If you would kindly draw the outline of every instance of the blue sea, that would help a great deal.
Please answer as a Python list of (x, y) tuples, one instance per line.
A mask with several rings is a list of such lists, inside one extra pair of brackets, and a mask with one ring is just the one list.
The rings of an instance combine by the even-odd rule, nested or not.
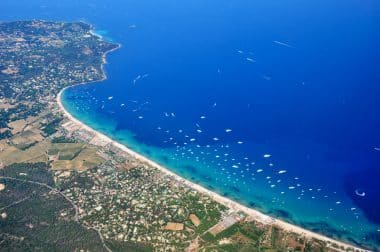
[(107, 55), (106, 81), (68, 88), (63, 95), (63, 105), (78, 119), (186, 178), (230, 198), (271, 215), (335, 238), (377, 250), (380, 246), (380, 3), (376, 0), (186, 0), (142, 0), (88, 1), (6, 0), (0, 2), (1, 20), (38, 19), (69, 21), (85, 21), (94, 25), (97, 33), (106, 39), (121, 44), (122, 48)]

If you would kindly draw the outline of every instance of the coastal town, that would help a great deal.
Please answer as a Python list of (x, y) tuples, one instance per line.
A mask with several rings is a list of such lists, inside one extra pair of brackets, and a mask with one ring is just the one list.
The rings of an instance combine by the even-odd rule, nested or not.
[(37, 249), (45, 251), (60, 250), (85, 251), (367, 251), (361, 248), (317, 234), (284, 222), (243, 206), (184, 179), (88, 127), (71, 116), (60, 103), (61, 89), (74, 85), (103, 80), (105, 76), (102, 68), (107, 53), (117, 49), (120, 45), (107, 42), (92, 32), (92, 26), (81, 22), (71, 23), (36, 21), (0, 23), (0, 209), (0, 247), (2, 251)]

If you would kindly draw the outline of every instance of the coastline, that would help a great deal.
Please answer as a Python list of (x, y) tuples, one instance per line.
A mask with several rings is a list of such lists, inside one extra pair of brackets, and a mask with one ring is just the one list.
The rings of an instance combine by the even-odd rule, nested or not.
[[(97, 141), (95, 142), (102, 143), (111, 144), (142, 163), (155, 168), (182, 184), (203, 194), (207, 195), (214, 200), (222, 204), (235, 211), (241, 211), (247, 214), (252, 219), (265, 225), (275, 225), (284, 230), (289, 232), (293, 232), (310, 239), (314, 238), (320, 240), (325, 241), (330, 247), (333, 243), (344, 249), (343, 251), (347, 249), (353, 249), (356, 251), (360, 251), (365, 252), (369, 251), (328, 237), (289, 223), (262, 213), (259, 211), (245, 206), (239, 203), (218, 194), (197, 184), (183, 178), (163, 166), (132, 150), (124, 145), (97, 131), (77, 119), (68, 112), (64, 107), (61, 101), (62, 93), (69, 87), (66, 87), (57, 94), (56, 101), (60, 110), (67, 119), (78, 126), (79, 128), (92, 133)], [(106, 79), (105, 75), (102, 80)], [(86, 84), (85, 82), (80, 84)]]
[[(101, 66), (102, 74), (102, 79), (80, 83), (68, 86), (59, 91), (56, 97), (56, 102), (59, 109), (68, 120), (73, 123), (79, 128), (94, 134), (93, 143), (101, 145), (98, 143), (111, 144), (142, 163), (157, 169), (183, 185), (209, 196), (210, 198), (234, 211), (243, 211), (249, 218), (265, 225), (275, 225), (288, 232), (292, 232), (310, 239), (316, 239), (326, 242), (328, 247), (334, 248), (338, 251), (352, 251), (369, 252), (370, 250), (363, 249), (347, 243), (326, 236), (276, 218), (272, 217), (252, 208), (250, 208), (210, 190), (200, 185), (185, 179), (171, 171), (167, 168), (144, 156), (136, 152), (124, 145), (99, 132), (75, 118), (66, 110), (61, 101), (62, 94), (67, 88), (78, 85), (83, 85), (106, 80), (107, 78), (104, 68), (104, 66), (107, 62), (106, 58), (107, 54), (120, 48), (122, 44), (114, 43), (118, 45), (114, 49), (109, 50), (102, 55), (102, 62)], [(91, 28), (90, 33), (100, 39), (103, 39), (102, 35), (96, 34)], [(338, 245), (340, 248), (332, 247), (332, 244)]]

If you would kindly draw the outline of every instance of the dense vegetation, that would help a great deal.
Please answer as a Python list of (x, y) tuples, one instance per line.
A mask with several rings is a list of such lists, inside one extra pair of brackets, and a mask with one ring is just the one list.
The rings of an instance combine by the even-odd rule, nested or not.
[[(5, 184), (5, 190), (0, 195), (0, 210), (7, 215), (0, 222), (1, 238), (0, 251), (25, 251), (29, 250), (56, 251), (72, 251), (82, 249), (88, 249), (94, 251), (102, 251), (103, 247), (97, 233), (84, 227), (73, 219), (74, 211), (70, 203), (65, 200), (61, 195), (40, 184), (54, 185), (52, 176), (45, 163), (29, 164), (25, 163), (9, 166), (2, 170), (2, 176), (15, 178), (20, 180), (4, 179), (0, 179), (0, 183)], [(41, 184), (26, 182), (22, 181), (33, 181)]]

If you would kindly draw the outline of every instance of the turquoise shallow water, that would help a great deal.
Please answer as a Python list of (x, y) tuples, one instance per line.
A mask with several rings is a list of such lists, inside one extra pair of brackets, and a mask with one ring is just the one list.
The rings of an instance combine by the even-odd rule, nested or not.
[(377, 30), (380, 19), (380, 4), (375, 0), (300, 1), (176, 1), (172, 0), (152, 1), (79, 1), (68, 0), (59, 2), (18, 0), (0, 2), (3, 20), (38, 18), (70, 21), (83, 20), (94, 24), (98, 33), (105, 38), (122, 44), (122, 48), (110, 54), (106, 68), (108, 79), (104, 82), (74, 87), (63, 93), (63, 104), (76, 118), (165, 166), (183, 176), (242, 203), (324, 234), (375, 248), (379, 247), (380, 233), (380, 190), (378, 185), (380, 156), (379, 83), (380, 36)]

